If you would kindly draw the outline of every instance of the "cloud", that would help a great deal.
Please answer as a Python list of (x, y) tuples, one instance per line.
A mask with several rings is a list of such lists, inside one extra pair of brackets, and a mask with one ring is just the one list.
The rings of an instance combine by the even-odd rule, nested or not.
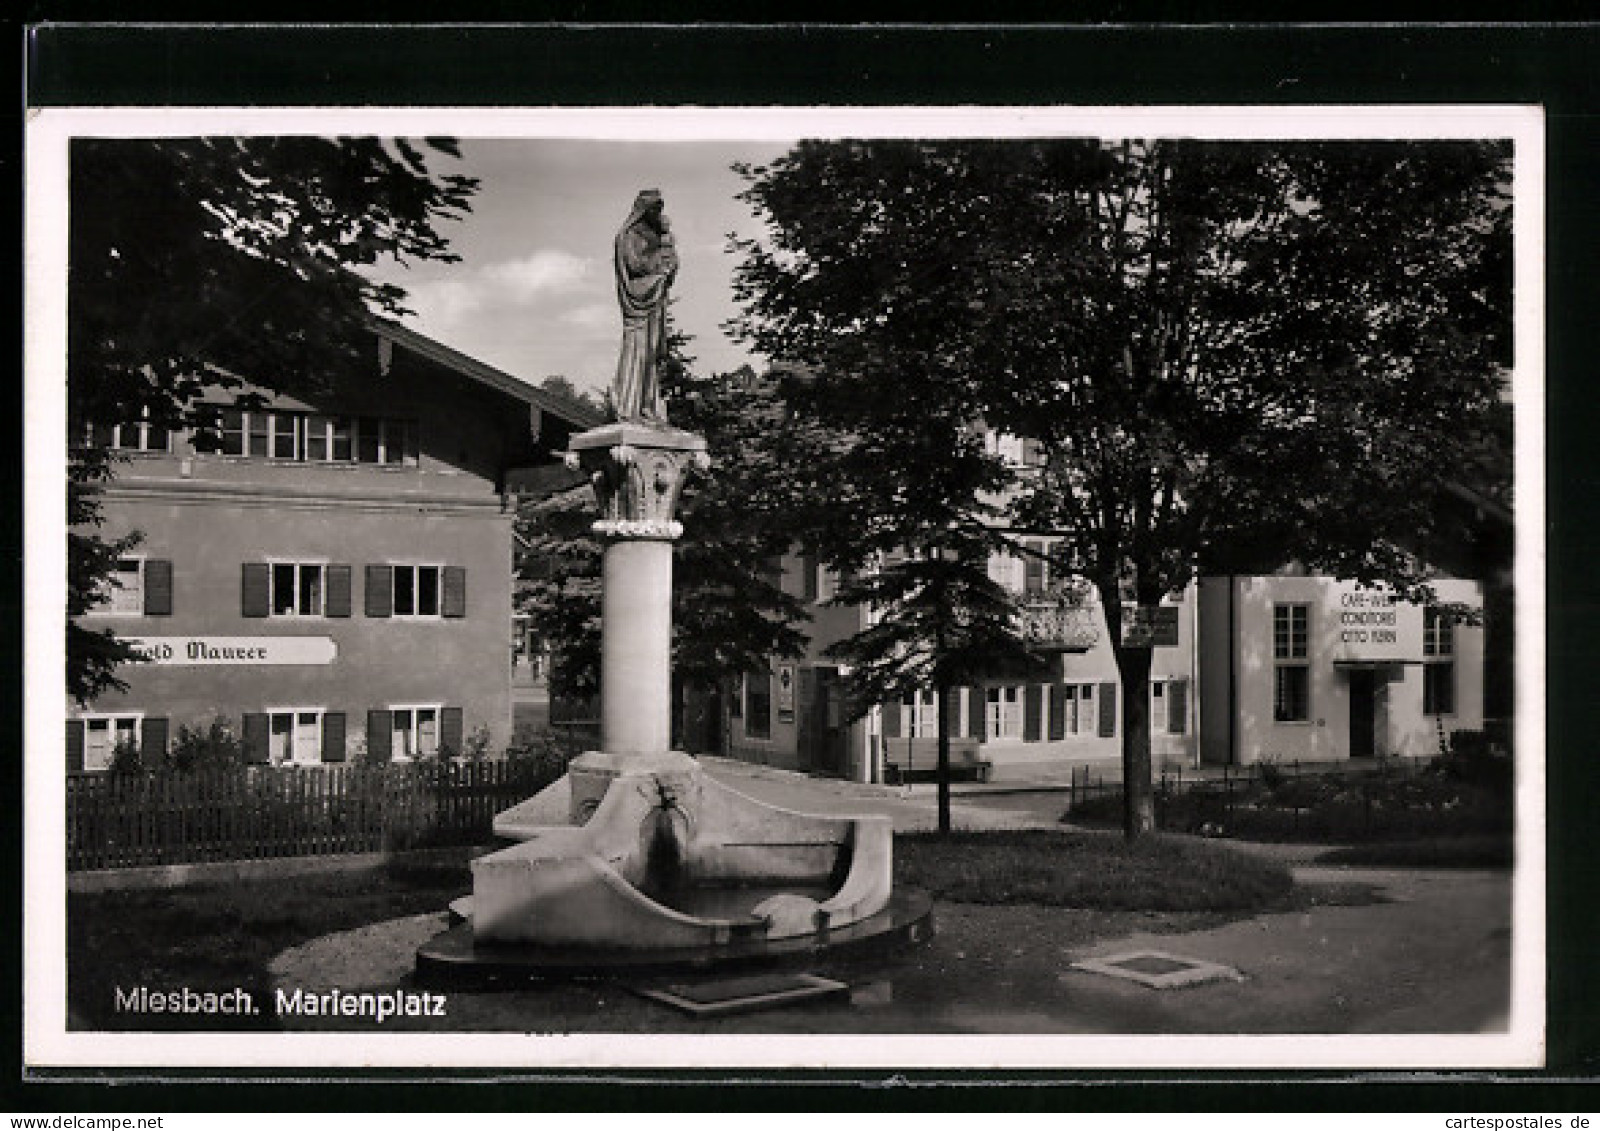
[(608, 329), (619, 325), (619, 317), (614, 304), (596, 302), (583, 305), (564, 312), (560, 317), (561, 322), (586, 329)]
[(478, 272), (484, 283), (504, 290), (506, 298), (529, 298), (545, 293), (556, 292), (583, 285), (591, 273), (592, 261), (560, 250), (542, 250), (522, 258), (485, 264)]

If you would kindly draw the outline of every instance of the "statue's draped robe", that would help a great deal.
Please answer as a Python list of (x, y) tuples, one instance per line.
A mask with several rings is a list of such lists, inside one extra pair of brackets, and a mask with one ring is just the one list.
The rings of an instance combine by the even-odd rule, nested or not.
[(636, 211), (618, 234), (615, 244), (615, 262), (618, 299), (623, 319), (623, 337), (613, 389), (619, 419), (666, 420), (658, 377), (658, 362), (665, 343), (667, 296), (672, 275), (662, 271), (661, 236), (642, 220), (644, 213)]

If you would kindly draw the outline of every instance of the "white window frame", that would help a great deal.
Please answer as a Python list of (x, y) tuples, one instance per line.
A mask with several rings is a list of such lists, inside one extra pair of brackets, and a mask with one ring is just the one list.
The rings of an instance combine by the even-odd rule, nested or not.
[[(88, 713), (78, 717), (84, 726), (83, 767), (85, 771), (102, 772), (110, 770), (119, 742), (117, 732), (125, 724), (134, 745), (140, 744), (145, 716), (143, 712)], [(98, 752), (92, 739), (97, 728), (105, 728), (108, 740)], [(91, 752), (96, 754), (91, 760)]]
[[(291, 619), (324, 618), (326, 614), (327, 590), (327, 561), (319, 560), (284, 559), (269, 559), (266, 563), (268, 567), (268, 613), (271, 618)], [(302, 570), (315, 569), (320, 573), (315, 610), (307, 611), (301, 607)], [(288, 611), (278, 611), (278, 569), (290, 566), (294, 572), (294, 579), (292, 583), (292, 609)]]
[[(929, 689), (918, 689), (902, 699), (902, 735), (913, 738), (936, 738), (938, 731), (938, 696), (936, 691)], [(952, 719), (952, 730), (957, 729), (957, 721)]]
[[(270, 708), (264, 712), (268, 717), (267, 739), (269, 761), (276, 765), (320, 765), (323, 760), (323, 719), (327, 708), (308, 706), (279, 706)], [(286, 744), (282, 750), (278, 749), (278, 724), (280, 719), (287, 720)]]
[[(423, 703), (390, 705), (388, 709), (391, 715), (391, 760), (397, 762), (409, 762), (438, 756), (441, 738), (443, 703)], [(432, 712), (432, 749), (424, 749), (421, 712)], [(402, 728), (400, 724), (402, 715), (407, 716), (406, 726)], [(402, 749), (401, 741), (402, 734), (409, 749)]]
[(1021, 740), (1023, 736), (1023, 693), (1021, 685), (991, 685), (985, 688), (985, 731), (988, 739), (994, 741)]
[[(1159, 717), (1161, 734), (1182, 736), (1187, 733), (1187, 729), (1181, 730), (1174, 730), (1171, 725), (1171, 698), (1182, 681), (1182, 677), (1165, 677), (1161, 679), (1152, 679), (1151, 684), (1152, 697), (1151, 702), (1151, 714), (1152, 724)], [(1185, 703), (1184, 718), (1187, 727), (1188, 711)], [(1160, 716), (1156, 714), (1158, 703), (1160, 708)], [(1156, 728), (1152, 725), (1152, 733), (1157, 733)]]
[[(1310, 677), (1309, 642), (1312, 631), (1312, 610), (1309, 602), (1275, 602), (1272, 607), (1272, 643), (1274, 662), (1274, 675), (1272, 713), (1274, 725), (1302, 726), (1310, 724), (1314, 714), (1312, 681)], [(1299, 718), (1278, 718), (1278, 682), (1280, 673), (1290, 669), (1298, 669), (1304, 671), (1305, 691), (1304, 716)], [(1288, 629), (1283, 646), (1280, 650), (1278, 625), (1280, 610), (1288, 613)], [(1294, 610), (1304, 611), (1304, 635), (1297, 641), (1294, 626)]]
[[(1424, 614), (1423, 656), (1424, 660), (1423, 709), (1428, 717), (1454, 717), (1458, 712), (1459, 689), (1456, 678), (1455, 624), (1439, 609), (1430, 606)], [(1428, 711), (1428, 689), (1430, 681), (1446, 678), (1449, 683), (1449, 711)]]
[(135, 563), (136, 584), (120, 586), (114, 578), (103, 579), (99, 587), (101, 601), (87, 611), (89, 615), (97, 617), (136, 617), (144, 615), (146, 584), (146, 564), (149, 559), (141, 555), (123, 555), (118, 558), (115, 573), (121, 575), (121, 565), (126, 562)]
[[(403, 620), (436, 620), (442, 618), (445, 565), (430, 562), (426, 563), (391, 563), (391, 616)], [(430, 612), (416, 611), (421, 593), (420, 578), (423, 570), (432, 570), (436, 578), (434, 586), (434, 610)], [(402, 571), (409, 571), (411, 578), (412, 612), (402, 612), (399, 606), (400, 590), (399, 577)]]

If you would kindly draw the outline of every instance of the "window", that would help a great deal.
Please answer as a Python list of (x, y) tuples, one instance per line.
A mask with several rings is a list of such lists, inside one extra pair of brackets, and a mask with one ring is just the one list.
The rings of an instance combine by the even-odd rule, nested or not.
[(319, 709), (296, 708), (268, 712), (268, 759), (274, 764), (314, 765), (323, 761), (323, 712)]
[(319, 563), (272, 563), (270, 567), (270, 608), (272, 616), (324, 616), (325, 566)]
[(124, 715), (87, 716), (82, 719), (84, 726), (84, 748), (83, 769), (93, 771), (102, 771), (110, 768), (119, 749), (138, 747), (141, 716), (136, 714)]
[(439, 725), (441, 710), (440, 706), (391, 707), (392, 744), (391, 755), (394, 760), (403, 761), (437, 756), (440, 746)]
[(1033, 597), (1046, 591), (1049, 580), (1048, 564), (1046, 560), (1047, 544), (1041, 541), (1027, 541), (1025, 545), (1026, 554), (1023, 560), (1024, 578), (1023, 592)]
[(398, 616), (425, 616), (432, 617), (440, 615), (440, 566), (394, 566), (393, 571), (393, 615)]
[(1275, 666), (1274, 689), (1274, 722), (1308, 722), (1310, 718), (1309, 697), (1310, 684), (1309, 659), (1309, 604), (1278, 604), (1273, 607), (1273, 639)]
[[(901, 731), (909, 737), (926, 738), (937, 737), (938, 717), (937, 693), (932, 690), (923, 689), (906, 695), (903, 699), (908, 725)], [(958, 720), (950, 719), (952, 731), (958, 729)]]
[(1020, 739), (1022, 735), (1022, 705), (1020, 688), (1016, 686), (991, 687), (986, 690), (986, 732), (989, 739)]
[(1425, 609), (1423, 646), (1424, 666), (1423, 705), (1424, 713), (1430, 715), (1450, 715), (1455, 713), (1454, 624), (1450, 617), (1441, 610), (1431, 607)]
[(744, 686), (744, 703), (745, 731), (746, 737), (766, 739), (771, 737), (771, 682), (769, 672), (747, 674)]
[(1153, 734), (1159, 728), (1163, 728), (1166, 734), (1181, 735), (1187, 733), (1188, 693), (1187, 681), (1182, 679), (1152, 681), (1151, 688), (1152, 692), (1151, 725)]
[(458, 566), (392, 564), (369, 564), (366, 568), (365, 614), (373, 617), (462, 618), (467, 616), (466, 569)]
[(417, 430), (415, 421), (373, 417), (356, 418), (318, 414), (254, 410), (220, 409), (217, 416), (221, 454), (237, 456), (268, 457), (279, 460), (306, 462), (356, 462), (391, 465), (415, 465), (418, 461)]
[(109, 578), (103, 582), (101, 588), (105, 602), (96, 608), (95, 612), (106, 615), (142, 615), (145, 606), (144, 559), (124, 558), (118, 560)]

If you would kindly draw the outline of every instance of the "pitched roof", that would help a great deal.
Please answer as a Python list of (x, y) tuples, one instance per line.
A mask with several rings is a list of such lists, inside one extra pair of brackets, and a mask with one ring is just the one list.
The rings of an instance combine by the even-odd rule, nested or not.
[(537, 387), (387, 319), (373, 317), (370, 322), (378, 335), (421, 356), (450, 368), (473, 380), (539, 408), (543, 412), (563, 419), (580, 429), (595, 428), (605, 422), (602, 416), (587, 405), (560, 394)]

